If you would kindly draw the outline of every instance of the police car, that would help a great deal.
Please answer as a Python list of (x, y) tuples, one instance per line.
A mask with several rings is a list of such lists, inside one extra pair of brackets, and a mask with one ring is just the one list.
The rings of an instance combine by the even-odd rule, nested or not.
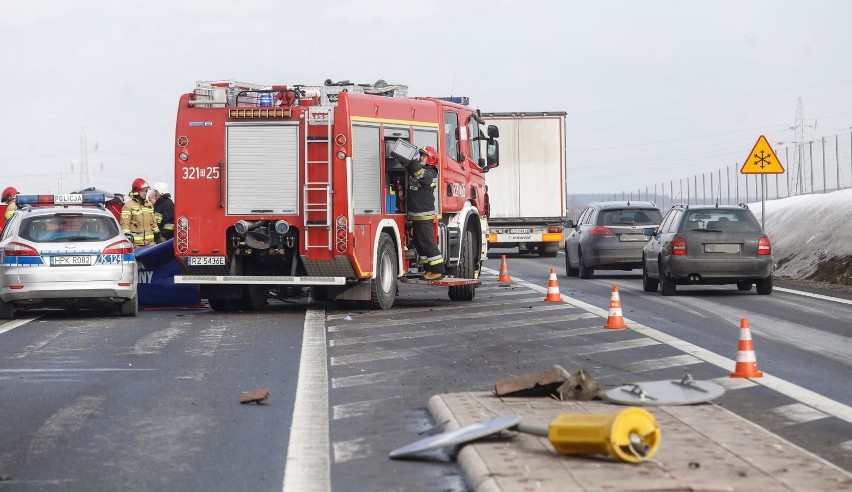
[(136, 316), (138, 312), (137, 283), (137, 265), (133, 252), (133, 245), (125, 238), (114, 215), (104, 208), (104, 194), (33, 195), (18, 195), (16, 201), (18, 208), (0, 233), (0, 319), (13, 319), (19, 309), (48, 307), (59, 308), (111, 308), (120, 316)]

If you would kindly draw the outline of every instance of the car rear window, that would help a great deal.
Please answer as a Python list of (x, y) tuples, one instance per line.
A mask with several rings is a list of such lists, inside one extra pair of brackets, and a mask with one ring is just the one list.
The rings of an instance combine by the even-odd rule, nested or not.
[(682, 230), (699, 230), (729, 232), (760, 232), (760, 226), (753, 214), (747, 210), (702, 210), (688, 212)]
[(657, 209), (652, 208), (648, 209), (642, 209), (630, 208), (628, 209), (611, 209), (603, 210), (600, 215), (600, 225), (606, 226), (629, 225), (657, 225), (661, 223), (662, 219), (662, 213)]
[(44, 243), (61, 242), (97, 242), (107, 240), (118, 235), (118, 228), (114, 220), (108, 217), (97, 215), (71, 214), (57, 214), (32, 217), (23, 220), (18, 235), (25, 240)]

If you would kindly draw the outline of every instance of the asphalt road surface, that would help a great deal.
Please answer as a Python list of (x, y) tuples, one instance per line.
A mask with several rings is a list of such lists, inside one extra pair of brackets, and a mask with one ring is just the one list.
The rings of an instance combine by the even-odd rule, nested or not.
[[(697, 379), (713, 379), (729, 388), (718, 403), (847, 470), (852, 470), (852, 443), (849, 320), (852, 304), (777, 290), (771, 297), (739, 292), (734, 287), (680, 288), (673, 298), (643, 292), (637, 273), (602, 272), (590, 281), (564, 277), (563, 256), (551, 259), (509, 254), (508, 262), (515, 284), (507, 288), (495, 284), (500, 257), (492, 258), (474, 302), (450, 302), (444, 289), (405, 285), (392, 311), (368, 311), (348, 303), (273, 303), (261, 312), (217, 313), (209, 310), (145, 311), (132, 321), (91, 312), (70, 313), (41, 311), (33, 321), (0, 324), (0, 490), (353, 490), (469, 490), (448, 451), (436, 451), (419, 460), (389, 461), (388, 452), (421, 438), (435, 425), (425, 407), (431, 394), (492, 389), (496, 379), (559, 364), (569, 370), (585, 367), (606, 389), (626, 382), (676, 378), (688, 371)], [(735, 359), (740, 317), (749, 317), (760, 369), (767, 374), (765, 381), (731, 380), (722, 361)], [(613, 282), (619, 286), (625, 317), (636, 324), (628, 330), (602, 330)], [(561, 292), (571, 303), (543, 303), (550, 267), (557, 269)], [(239, 405), (240, 392), (265, 387), (272, 392), (265, 405)], [(669, 342), (674, 338), (695, 349), (691, 354)]]

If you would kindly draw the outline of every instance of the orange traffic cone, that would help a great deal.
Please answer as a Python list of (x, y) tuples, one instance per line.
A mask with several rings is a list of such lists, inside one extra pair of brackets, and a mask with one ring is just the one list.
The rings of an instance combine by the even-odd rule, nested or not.
[(612, 288), (611, 298), (609, 306), (609, 313), (607, 321), (603, 327), (607, 329), (624, 329), (629, 327), (624, 322), (622, 308), (617, 286), (613, 283)]
[(507, 264), (505, 255), (502, 255), (502, 259), (498, 277), (498, 283), (508, 283), (513, 281), (509, 275)]
[(562, 297), (559, 291), (558, 283), (555, 268), (551, 268), (547, 291), (544, 301), (549, 302), (562, 302)]
[(753, 342), (750, 331), (747, 318), (741, 318), (740, 327), (740, 335), (736, 360), (735, 371), (730, 374), (730, 378), (755, 378), (762, 377), (763, 373), (759, 371), (756, 359)]

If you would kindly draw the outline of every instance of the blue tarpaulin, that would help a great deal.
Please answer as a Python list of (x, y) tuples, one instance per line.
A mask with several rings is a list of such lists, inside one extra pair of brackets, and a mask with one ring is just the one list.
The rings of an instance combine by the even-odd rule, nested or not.
[(191, 284), (174, 284), (174, 276), (181, 273), (179, 265), (174, 253), (173, 239), (153, 246), (137, 248), (134, 252), (138, 265), (138, 295), (140, 308), (194, 307), (200, 305), (200, 295), (198, 286)]

